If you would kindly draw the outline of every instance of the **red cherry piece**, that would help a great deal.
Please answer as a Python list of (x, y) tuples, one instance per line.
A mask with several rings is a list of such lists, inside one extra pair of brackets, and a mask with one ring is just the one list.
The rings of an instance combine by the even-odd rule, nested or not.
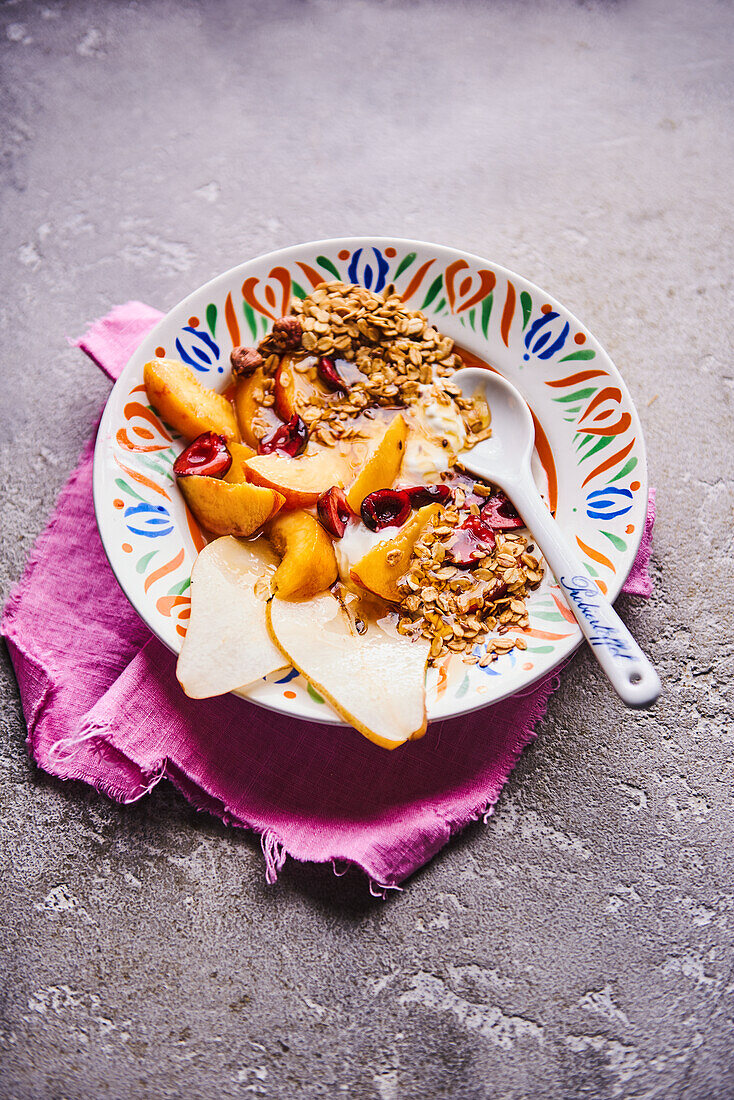
[(447, 548), (447, 554), (456, 565), (463, 566), (468, 566), (492, 552), (495, 547), (495, 537), (492, 528), (480, 518), (471, 514), (457, 530)]
[(229, 471), (232, 461), (232, 457), (227, 447), (225, 437), (210, 431), (201, 434), (178, 456), (173, 465), (174, 473), (179, 477), (196, 475), (220, 478)]
[(276, 429), (269, 435), (260, 440), (258, 447), (258, 454), (269, 454), (277, 451), (287, 454), (293, 458), (304, 450), (308, 442), (308, 431), (304, 421), (295, 413), (288, 421)]
[(319, 520), (324, 528), (336, 539), (341, 539), (344, 534), (347, 522), (356, 516), (348, 502), (343, 489), (337, 486), (333, 486), (320, 496), (317, 502), (317, 512)]
[(417, 486), (404, 489), (407, 494), (413, 508), (418, 508), (435, 503), (447, 503), (452, 497), (452, 490), (447, 484), (434, 484), (433, 485)]
[(411, 510), (411, 503), (408, 494), (403, 490), (381, 489), (370, 494), (363, 500), (360, 511), (362, 519), (367, 527), (374, 531), (393, 526), (401, 526), (407, 519)]
[(327, 356), (323, 356), (318, 359), (317, 368), (318, 375), (322, 382), (332, 391), (346, 393), (347, 387), (344, 381), (338, 373), (334, 359)]
[(489, 497), (481, 510), (481, 517), (494, 531), (501, 531), (510, 530), (524, 526), (524, 522), (504, 493), (499, 492)]

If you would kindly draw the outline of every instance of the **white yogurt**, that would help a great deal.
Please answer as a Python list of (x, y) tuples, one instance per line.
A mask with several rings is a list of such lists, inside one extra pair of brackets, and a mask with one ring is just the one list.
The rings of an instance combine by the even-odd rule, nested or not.
[(334, 541), (334, 549), (340, 578), (344, 583), (349, 580), (350, 568), (355, 564), (377, 545), (389, 541), (395, 537), (399, 529), (395, 527), (390, 527), (374, 532), (361, 522), (352, 520), (348, 523), (343, 537)]
[(411, 408), (410, 426), (402, 468), (402, 480), (421, 483), (427, 480), (436, 480), (441, 473), (448, 470), (453, 459), (465, 448), (467, 436), (465, 425), (460, 413), (453, 402), (440, 403), (435, 386), (422, 386), (421, 391), (421, 402)]

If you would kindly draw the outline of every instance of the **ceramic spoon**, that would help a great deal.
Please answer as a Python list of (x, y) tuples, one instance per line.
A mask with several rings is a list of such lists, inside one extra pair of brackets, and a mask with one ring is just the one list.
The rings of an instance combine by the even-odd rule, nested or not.
[(496, 485), (505, 492), (533, 535), (604, 672), (621, 698), (628, 706), (643, 707), (651, 705), (659, 696), (662, 687), (658, 675), (608, 601), (589, 577), (580, 559), (551, 515), (536, 486), (530, 469), (535, 437), (533, 421), (528, 406), (515, 388), (502, 377), (486, 369), (466, 368), (451, 377), (466, 397), (484, 393), (491, 412), (492, 436), (459, 456), (462, 467)]

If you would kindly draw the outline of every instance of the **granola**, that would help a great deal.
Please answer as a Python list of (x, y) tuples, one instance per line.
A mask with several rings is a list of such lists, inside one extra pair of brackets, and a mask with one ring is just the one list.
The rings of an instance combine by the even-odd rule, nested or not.
[[(523, 651), (527, 642), (519, 635), (529, 627), (525, 598), (542, 581), (543, 565), (519, 519), (495, 488), (463, 474), (456, 451), (471, 447), (491, 434), (491, 414), (482, 396), (466, 399), (450, 378), (463, 364), (452, 340), (436, 330), (421, 311), (408, 309), (392, 284), (380, 296), (360, 286), (325, 281), (304, 298), (292, 300), (292, 313), (276, 323), (255, 349), (235, 349), (232, 362), (262, 365), (262, 381), (255, 398), (265, 407), (273, 406), (276, 375), (289, 355), (290, 368), (310, 382), (298, 396), (296, 409), (312, 440), (327, 446), (369, 435), (364, 422), (378, 411), (399, 408), (409, 417), (431, 407), (439, 425), (458, 416), (465, 427), (460, 447), (451, 438), (440, 439), (447, 453), (446, 468), (440, 472), (441, 481), (452, 491), (416, 542), (405, 572), (397, 581), (399, 633), (429, 638), (433, 663), (454, 652), (484, 667), (514, 647)], [(401, 552), (392, 548), (385, 557), (389, 567), (400, 561)], [(497, 522), (497, 508), (505, 507), (507, 523)], [(487, 533), (488, 505), (495, 524)]]
[[(490, 435), (489, 411), (483, 398), (465, 399), (450, 381), (452, 373), (462, 365), (451, 339), (440, 334), (420, 311), (409, 310), (390, 283), (381, 296), (364, 288), (338, 282), (325, 282), (316, 287), (307, 298), (292, 300), (293, 316), (275, 323), (274, 330), (261, 341), (257, 349), (264, 361), (264, 372), (271, 380), (281, 363), (284, 324), (288, 321), (292, 340), (287, 346), (294, 354), (294, 369), (317, 384), (324, 379), (318, 365), (321, 358), (353, 365), (343, 387), (337, 390), (321, 386), (298, 409), (313, 438), (330, 446), (334, 439), (355, 435), (354, 419), (370, 408), (415, 407), (429, 398), (445, 406), (455, 405), (466, 425), (468, 447)], [(300, 346), (292, 338), (300, 325)]]

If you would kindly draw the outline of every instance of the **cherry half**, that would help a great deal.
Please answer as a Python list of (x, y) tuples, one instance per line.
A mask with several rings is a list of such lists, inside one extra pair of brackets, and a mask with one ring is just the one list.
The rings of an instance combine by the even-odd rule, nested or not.
[(289, 420), (276, 429), (269, 435), (260, 440), (258, 447), (258, 454), (269, 454), (275, 452), (281, 452), (293, 457), (301, 453), (305, 448), (308, 442), (308, 431), (304, 421), (295, 413)]
[(376, 531), (393, 526), (401, 526), (407, 519), (411, 511), (411, 502), (407, 492), (403, 490), (382, 489), (369, 494), (363, 501), (360, 509), (362, 520), (369, 529)]
[(323, 356), (318, 359), (317, 368), (317, 373), (321, 381), (332, 391), (346, 393), (347, 391), (347, 385), (338, 373), (334, 359), (328, 356)]
[(510, 530), (524, 526), (524, 522), (504, 493), (499, 492), (489, 497), (481, 509), (481, 518), (496, 531), (503, 531)]
[(220, 478), (229, 471), (232, 461), (232, 457), (227, 447), (225, 437), (210, 431), (201, 434), (178, 456), (173, 465), (174, 473), (179, 477), (196, 475)]
[(432, 484), (434, 485), (417, 486), (404, 489), (410, 500), (412, 507), (416, 509), (434, 503), (446, 503), (452, 498), (453, 494), (451, 488), (445, 484)]
[(333, 486), (318, 498), (317, 509), (318, 518), (322, 525), (333, 538), (341, 539), (345, 533), (347, 521), (356, 516), (349, 504), (343, 489), (337, 486)]
[(456, 531), (447, 548), (447, 554), (457, 566), (468, 566), (492, 552), (495, 547), (495, 536), (492, 527), (480, 516), (470, 515)]

